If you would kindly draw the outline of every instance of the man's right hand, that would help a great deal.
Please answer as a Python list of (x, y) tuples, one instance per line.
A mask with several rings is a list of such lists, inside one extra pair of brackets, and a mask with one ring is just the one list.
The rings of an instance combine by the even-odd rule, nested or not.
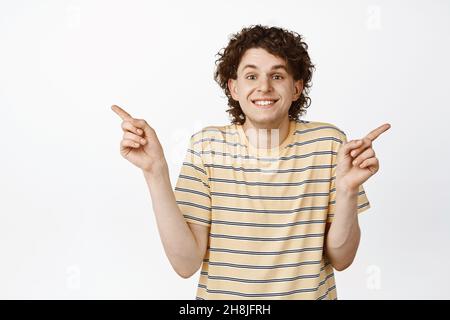
[(146, 173), (152, 174), (166, 164), (162, 147), (153, 128), (152, 129), (144, 119), (135, 119), (128, 113), (117, 105), (113, 105), (111, 108), (123, 121), (121, 126), (123, 131), (124, 131), (123, 138), (120, 144), (120, 152), (123, 157), (141, 169)]

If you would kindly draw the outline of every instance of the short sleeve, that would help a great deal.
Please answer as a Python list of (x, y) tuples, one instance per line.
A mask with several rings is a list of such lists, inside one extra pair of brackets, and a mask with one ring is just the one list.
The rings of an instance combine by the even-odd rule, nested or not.
[(187, 222), (207, 226), (211, 226), (211, 200), (210, 189), (208, 179), (208, 173), (204, 166), (201, 154), (201, 141), (196, 141), (194, 134), (190, 140), (186, 155), (182, 165), (174, 191), (176, 201), (183, 215)]
[[(337, 153), (342, 145), (347, 142), (347, 138), (345, 134), (342, 130), (337, 142), (333, 144), (332, 160), (331, 167), (331, 180), (329, 194), (329, 202), (327, 218), (327, 223), (331, 223), (333, 220), (335, 211), (336, 199), (336, 177), (337, 157)], [(357, 212), (358, 214), (363, 212), (370, 208), (370, 204), (362, 184), (359, 187), (357, 202)]]

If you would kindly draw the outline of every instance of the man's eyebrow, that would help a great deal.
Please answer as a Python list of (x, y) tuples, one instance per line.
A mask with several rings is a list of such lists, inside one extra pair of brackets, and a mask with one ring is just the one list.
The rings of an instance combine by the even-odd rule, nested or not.
[[(271, 70), (282, 69), (283, 69), (287, 72), (288, 71), (285, 65), (276, 65), (272, 66)], [(258, 69), (258, 67), (254, 65), (250, 64), (246, 64), (242, 70), (245, 70), (247, 68)]]

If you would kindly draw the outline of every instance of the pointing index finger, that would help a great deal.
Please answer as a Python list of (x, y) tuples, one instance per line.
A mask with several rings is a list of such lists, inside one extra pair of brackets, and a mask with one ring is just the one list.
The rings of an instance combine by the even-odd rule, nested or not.
[(124, 120), (126, 120), (133, 117), (129, 114), (124, 110), (118, 106), (116, 105), (112, 105), (111, 107), (112, 111), (113, 111), (120, 117)]
[(366, 138), (371, 139), (369, 140), (373, 141), (384, 132), (388, 130), (391, 126), (389, 123), (386, 123), (373, 130), (368, 134), (367, 133)]

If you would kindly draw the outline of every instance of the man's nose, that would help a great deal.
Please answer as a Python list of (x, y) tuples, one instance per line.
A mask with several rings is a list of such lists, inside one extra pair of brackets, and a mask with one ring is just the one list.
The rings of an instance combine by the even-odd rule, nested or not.
[(258, 85), (258, 91), (266, 92), (271, 90), (272, 88), (270, 80), (270, 78), (265, 77), (261, 77), (259, 82)]

